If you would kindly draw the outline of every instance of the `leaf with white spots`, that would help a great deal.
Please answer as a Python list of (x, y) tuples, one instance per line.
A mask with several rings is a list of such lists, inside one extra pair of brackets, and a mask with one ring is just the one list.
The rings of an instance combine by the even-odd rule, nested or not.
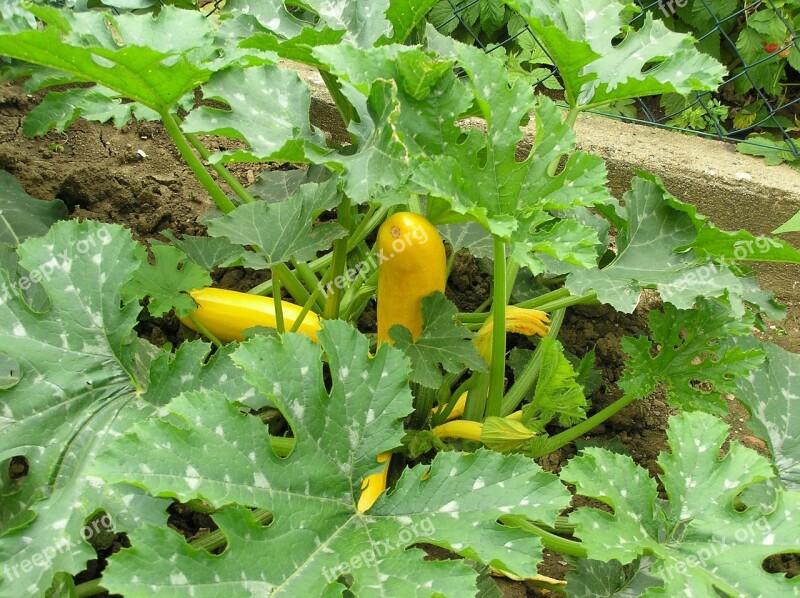
[(751, 369), (746, 376), (737, 377), (736, 398), (748, 408), (752, 416), (747, 422), (748, 427), (758, 436), (766, 441), (781, 480), (786, 488), (800, 491), (800, 396), (800, 355), (788, 352), (773, 344), (766, 343), (762, 344), (754, 339), (742, 339), (741, 344), (747, 347), (759, 346), (766, 354), (765, 362), (761, 367)]
[(442, 383), (440, 365), (448, 372), (455, 373), (467, 368), (473, 371), (487, 372), (487, 365), (472, 341), (475, 335), (463, 326), (455, 321), (458, 310), (443, 294), (438, 292), (422, 299), (423, 328), (418, 338), (414, 341), (408, 329), (399, 324), (391, 327), (389, 334), (397, 348), (403, 351), (409, 358), (412, 364), (411, 381), (437, 390)]
[(617, 560), (605, 562), (589, 559), (568, 558), (573, 568), (566, 576), (568, 598), (638, 598), (645, 594), (648, 588), (662, 586), (661, 581), (649, 574), (653, 559), (647, 557), (635, 560), (624, 568)]
[[(479, 50), (442, 36), (428, 27), (429, 49), (453, 61), (466, 72), (467, 77), (458, 81), (474, 99), (477, 113), (485, 122), (486, 130), (471, 128), (448, 139), (448, 152), (430, 155), (430, 161), (423, 164), (414, 172), (414, 182), (428, 193), (449, 202), (454, 212), (467, 215), (492, 233), (510, 241), (511, 250), (518, 258), (525, 257), (535, 249), (527, 239), (530, 230), (512, 237), (520, 219), (542, 223), (553, 219), (547, 212), (583, 205), (588, 206), (611, 202), (612, 198), (605, 185), (607, 179), (605, 165), (599, 157), (575, 150), (575, 136), (568, 123), (563, 122), (560, 109), (549, 99), (535, 96), (530, 88), (521, 81), (510, 83), (498, 59)], [(524, 137), (522, 125), (529, 117), (529, 111), (534, 111), (536, 138), (531, 148), (518, 148)], [(542, 236), (538, 241), (537, 251), (563, 253), (563, 248), (549, 248), (548, 239)], [(562, 159), (566, 161), (557, 173), (550, 170), (549, 165)]]
[(204, 98), (226, 103), (228, 108), (204, 106), (192, 111), (181, 126), (186, 133), (219, 135), (244, 142), (246, 147), (212, 154), (209, 161), (236, 161), (253, 162), (266, 161), (306, 162), (306, 148), (322, 151), (325, 145), (321, 132), (312, 129), (309, 119), (311, 96), (307, 86), (294, 71), (271, 65), (240, 69), (229, 69), (216, 73), (203, 88)]
[(295, 53), (311, 47), (342, 42), (351, 45), (368, 48), (373, 46), (382, 36), (392, 36), (392, 25), (385, 16), (391, 0), (304, 0), (302, 13), (290, 13), (281, 0), (228, 0), (228, 8), (238, 13), (246, 15), (256, 21), (259, 32), (268, 31), (273, 39), (272, 43), (266, 44), (263, 34), (256, 37), (255, 45), (264, 44), (265, 49), (275, 50), (287, 58), (299, 59), (304, 55)]
[(692, 38), (688, 35), (671, 31), (648, 10), (635, 27), (628, 24), (637, 12), (630, 3), (604, 0), (506, 0), (507, 4), (520, 13), (557, 67), (563, 82), (567, 103), (576, 106), (596, 106), (627, 98), (668, 93), (687, 94), (692, 91), (716, 89), (728, 72), (718, 61), (696, 49)]
[(754, 484), (776, 478), (769, 460), (737, 443), (731, 443), (728, 453), (721, 459), (720, 452), (728, 434), (728, 425), (713, 416), (702, 413), (686, 413), (669, 419), (668, 442), (671, 453), (662, 453), (658, 460), (667, 501), (658, 500), (656, 480), (629, 458), (597, 448), (589, 448), (562, 469), (562, 480), (575, 485), (578, 494), (596, 499), (608, 506), (609, 511), (582, 506), (569, 516), (577, 526), (576, 532), (591, 559), (629, 563), (640, 557), (650, 557), (648, 575), (663, 581), (663, 588), (649, 587), (641, 596), (693, 596), (697, 598), (718, 598), (718, 590), (729, 596), (796, 596), (797, 581), (765, 571), (762, 567), (763, 559), (778, 553), (800, 553), (796, 540), (800, 533), (800, 492), (779, 490), (773, 505), (743, 504), (742, 490)]
[(47, 24), (40, 29), (24, 31), (14, 34), (0, 34), (0, 55), (10, 57), (71, 74), (76, 80), (93, 82), (157, 111), (168, 110), (209, 77), (211, 71), (202, 64), (214, 51), (210, 43), (211, 24), (198, 13), (166, 7), (154, 18), (151, 14), (114, 16), (104, 11), (77, 12), (57, 10), (48, 6), (34, 5), (30, 9)]
[(690, 309), (697, 297), (728, 297), (734, 313), (740, 317), (744, 312), (743, 299), (744, 288), (742, 282), (721, 259), (718, 263), (707, 255), (700, 259), (692, 250), (684, 251), (696, 238), (705, 222), (668, 192), (658, 178), (641, 172), (632, 182), (632, 189), (624, 194), (625, 208), (617, 207), (613, 213), (608, 207), (600, 209), (619, 230), (616, 240), (616, 258), (601, 269), (577, 269), (567, 277), (566, 286), (571, 293), (579, 295), (594, 291), (600, 301), (626, 313), (634, 312), (644, 288), (656, 288), (664, 301), (682, 309)]
[(714, 300), (699, 299), (694, 309), (680, 310), (666, 303), (662, 312), (654, 310), (649, 313), (650, 337), (623, 337), (622, 346), (627, 355), (625, 372), (617, 384), (627, 392), (641, 398), (655, 391), (658, 386), (664, 384), (669, 402), (685, 410), (701, 410), (724, 413), (728, 410), (723, 395), (735, 391), (738, 378), (743, 377), (760, 367), (764, 359), (763, 351), (756, 347), (746, 349), (731, 342), (731, 338), (748, 336), (750, 332), (750, 321), (733, 317), (725, 304)]
[[(190, 548), (178, 535), (162, 527), (145, 526), (130, 534), (132, 547), (113, 557), (103, 577), (104, 587), (127, 596), (159, 591), (175, 596), (216, 597), (222, 589), (235, 595), (303, 596), (342, 593), (341, 576), (351, 575), (353, 594), (419, 597), (476, 595), (476, 571), (464, 561), (423, 562), (424, 552), (409, 546), (421, 542), (433, 543), (477, 561), (523, 576), (534, 575), (542, 552), (538, 537), (497, 524), (498, 517), (511, 513), (551, 522), (569, 502), (569, 494), (556, 478), (522, 456), (505, 457), (485, 450), (469, 455), (442, 453), (430, 464), (405, 471), (392, 493), (383, 495), (365, 515), (356, 509), (364, 477), (381, 470), (376, 455), (399, 445), (403, 434), (402, 420), (412, 409), (408, 383), (409, 363), (398, 349), (385, 344), (371, 357), (367, 339), (344, 322), (327, 321), (319, 334), (320, 346), (301, 334), (253, 338), (236, 348), (232, 357), (250, 381), (284, 413), (297, 440), (289, 457), (278, 458), (270, 447), (267, 428), (255, 417), (241, 413), (220, 391), (182, 394), (162, 409), (160, 418), (138, 424), (97, 460), (95, 473), (109, 481), (129, 481), (155, 495), (176, 497), (184, 501), (200, 498), (223, 510), (212, 515), (227, 539), (226, 550), (218, 556)], [(272, 523), (262, 528), (246, 507), (259, 507), (272, 513)], [(323, 354), (330, 370), (330, 392), (326, 388)], [(170, 451), (159, 450), (154, 444), (169, 443)]]
[(347, 231), (336, 222), (326, 222), (314, 226), (315, 219), (324, 211), (334, 209), (342, 199), (337, 187), (337, 179), (331, 179), (321, 184), (309, 183), (302, 185), (294, 195), (283, 202), (273, 203), (259, 201), (240, 206), (230, 213), (208, 222), (208, 233), (214, 237), (223, 237), (236, 244), (257, 246), (260, 251), (250, 259), (250, 266), (254, 268), (259, 260), (263, 269), (278, 263), (291, 260), (306, 261), (316, 257), (317, 252), (330, 248), (333, 241), (344, 236)]
[[(10, 567), (0, 571), (0, 598), (42, 595), (58, 572), (79, 573), (96, 552), (82, 537), (86, 520), (99, 509), (109, 514), (115, 531), (129, 531), (147, 522), (161, 522), (166, 504), (127, 485), (111, 485), (88, 470), (108, 444), (181, 392), (194, 389), (205, 391), (225, 385), (230, 401), (266, 405), (269, 401), (241, 379), (241, 371), (232, 364), (227, 348), (208, 358), (209, 344), (185, 343), (174, 356), (160, 353), (133, 331), (141, 308), (138, 302), (127, 300), (120, 291), (138, 269), (145, 254), (123, 227), (89, 221), (69, 221), (57, 222), (44, 237), (27, 239), (18, 249), (20, 266), (42, 274), (40, 285), (48, 300), (44, 307), (33, 312), (15, 292), (0, 299), (0, 339), (3, 355), (12, 360), (19, 372), (15, 383), (0, 389), (0, 487), (0, 562)], [(22, 455), (29, 465), (26, 477), (12, 482), (7, 477), (9, 458)], [(46, 564), (29, 567), (25, 561), (39, 563), (43, 555), (50, 555), (53, 547), (58, 548)]]
[(0, 169), (0, 244), (4, 244), (14, 247), (29, 237), (43, 235), (55, 221), (67, 219), (68, 212), (64, 203), (59, 199), (48, 201), (40, 200), (28, 195), (16, 179), (6, 171)]

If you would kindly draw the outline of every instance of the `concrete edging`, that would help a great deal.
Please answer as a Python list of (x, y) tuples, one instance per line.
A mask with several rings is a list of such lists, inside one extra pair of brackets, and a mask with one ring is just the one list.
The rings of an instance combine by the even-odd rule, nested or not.
[[(645, 170), (662, 178), (667, 188), (680, 200), (694, 204), (700, 213), (709, 217), (720, 228), (730, 230), (746, 229), (757, 235), (768, 234), (800, 210), (800, 172), (789, 166), (766, 166), (762, 159), (737, 153), (733, 144), (592, 115), (582, 115), (576, 122), (575, 129), (580, 149), (600, 155), (607, 162), (609, 185), (617, 198), (630, 188), (630, 180), (638, 170)], [(310, 86), (312, 96), (311, 121), (339, 141), (346, 141), (348, 136), (326, 87), (316, 70), (305, 65), (286, 62), (284, 66), (293, 70)], [(800, 265), (755, 263), (761, 285), (771, 290), (784, 299), (800, 299)], [(800, 248), (800, 232), (781, 237)], [(529, 125), (527, 136), (533, 140), (534, 128)]]

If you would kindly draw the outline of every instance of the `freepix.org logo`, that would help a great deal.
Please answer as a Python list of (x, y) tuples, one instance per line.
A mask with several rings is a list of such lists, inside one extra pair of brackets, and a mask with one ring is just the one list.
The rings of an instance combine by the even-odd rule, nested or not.
[(332, 293), (334, 288), (343, 289), (360, 277), (365, 281), (374, 270), (381, 264), (393, 258), (415, 244), (425, 244), (429, 239), (427, 231), (423, 227), (417, 226), (403, 234), (393, 239), (389, 253), (383, 247), (375, 254), (357, 264), (332, 280), (325, 285), (320, 284), (320, 289), (325, 299)]

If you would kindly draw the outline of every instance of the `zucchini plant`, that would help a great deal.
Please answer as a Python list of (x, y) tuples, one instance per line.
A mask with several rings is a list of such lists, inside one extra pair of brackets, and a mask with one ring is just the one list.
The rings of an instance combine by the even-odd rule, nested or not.
[[(0, 239), (0, 362), (10, 374), (0, 380), (0, 596), (164, 593), (171, 596), (354, 595), (439, 596), (498, 595), (488, 572), (524, 579), (576, 596), (635, 587), (638, 595), (791, 596), (798, 580), (768, 573), (761, 564), (768, 556), (797, 552), (798, 462), (797, 357), (750, 338), (759, 318), (783, 315), (770, 293), (759, 289), (748, 261), (800, 262), (800, 251), (778, 239), (720, 230), (648, 174), (640, 172), (621, 201), (611, 196), (603, 159), (576, 149), (572, 125), (582, 111), (648, 94), (687, 94), (716, 87), (725, 73), (721, 65), (649, 16), (631, 28), (632, 5), (603, 0), (509, 1), (536, 33), (561, 73), (568, 112), (508, 76), (495, 58), (420, 25), (432, 2), (315, 0), (292, 4), (229, 0), (219, 17), (166, 5), (135, 13), (77, 12), (24, 2), (8, 4), (0, 15), (0, 50), (7, 77), (24, 77), (29, 92), (57, 85), (28, 116), (23, 129), (31, 136), (64, 129), (79, 117), (122, 124), (132, 117), (158, 119), (216, 206), (207, 219), (208, 236), (153, 240), (148, 251), (119, 224), (66, 220), (63, 205), (35, 201), (5, 174)], [(650, 312), (650, 333), (622, 340), (626, 359), (619, 400), (596, 412), (590, 410), (591, 355), (576, 363), (557, 339), (567, 308), (601, 303), (630, 314), (646, 288), (660, 294), (664, 308)], [(658, 389), (680, 413), (672, 418), (657, 481), (625, 455), (588, 447), (556, 476), (533, 461), (579, 438), (634, 401), (645, 401)], [(492, 287), (486, 306), (463, 313), (443, 294), (447, 272), (461, 251), (489, 261)], [(330, 140), (310, 122), (310, 88), (285, 59), (316, 68), (347, 128), (347, 142)], [(771, 459), (734, 444), (721, 459), (727, 395), (734, 394), (751, 410), (753, 431), (767, 442)], [(135, 334), (143, 310), (154, 318), (171, 311), (206, 337), (158, 348)], [(270, 271), (270, 280), (244, 294), (209, 289), (211, 269), (233, 265)], [(128, 539), (97, 579), (77, 584), (74, 577), (96, 553), (95, 522)], [(216, 530), (188, 541), (169, 527), (166, 509), (174, 500), (212, 517)], [(258, 187), (244, 187), (225, 166), (236, 162), (290, 162), (307, 166), (296, 173), (266, 173)], [(574, 559), (566, 587), (536, 572), (546, 547)], [(212, 154), (197, 136), (210, 134), (236, 139), (235, 148)], [(378, 336), (355, 326), (377, 295)], [(567, 484), (610, 509), (581, 506), (564, 518), (572, 496)], [(527, 333), (533, 350), (508, 352), (507, 332)], [(422, 545), (435, 545), (464, 558), (426, 562)], [(536, 135), (531, 147), (523, 143), (526, 124)], [(25, 463), (26, 475), (11, 475), (13, 463)]]

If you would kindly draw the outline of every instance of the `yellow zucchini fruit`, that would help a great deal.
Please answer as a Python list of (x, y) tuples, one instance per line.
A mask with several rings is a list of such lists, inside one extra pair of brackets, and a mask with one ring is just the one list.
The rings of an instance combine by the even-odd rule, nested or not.
[(444, 292), (446, 283), (446, 257), (444, 245), (434, 226), (423, 217), (415, 213), (399, 212), (389, 217), (379, 228), (375, 247), (379, 261), (377, 296), (377, 333), (378, 343), (391, 342), (388, 332), (393, 325), (400, 324), (408, 328), (415, 340), (422, 331), (422, 299), (436, 291)]
[(367, 476), (362, 483), (362, 491), (357, 504), (357, 508), (358, 512), (363, 513), (369, 510), (382, 493), (385, 491), (390, 463), (391, 453), (382, 453), (378, 455), (377, 461), (385, 464), (380, 472)]
[[(193, 290), (190, 294), (199, 307), (190, 315), (219, 340), (227, 342), (244, 340), (244, 331), (255, 326), (278, 328), (273, 298), (223, 289), (207, 287), (202, 289)], [(305, 334), (317, 342), (317, 333), (321, 327), (319, 318), (314, 312), (307, 312), (297, 331)], [(281, 301), (285, 330), (291, 330), (303, 309), (291, 302)], [(190, 317), (181, 318), (181, 323), (194, 330), (200, 332)]]

